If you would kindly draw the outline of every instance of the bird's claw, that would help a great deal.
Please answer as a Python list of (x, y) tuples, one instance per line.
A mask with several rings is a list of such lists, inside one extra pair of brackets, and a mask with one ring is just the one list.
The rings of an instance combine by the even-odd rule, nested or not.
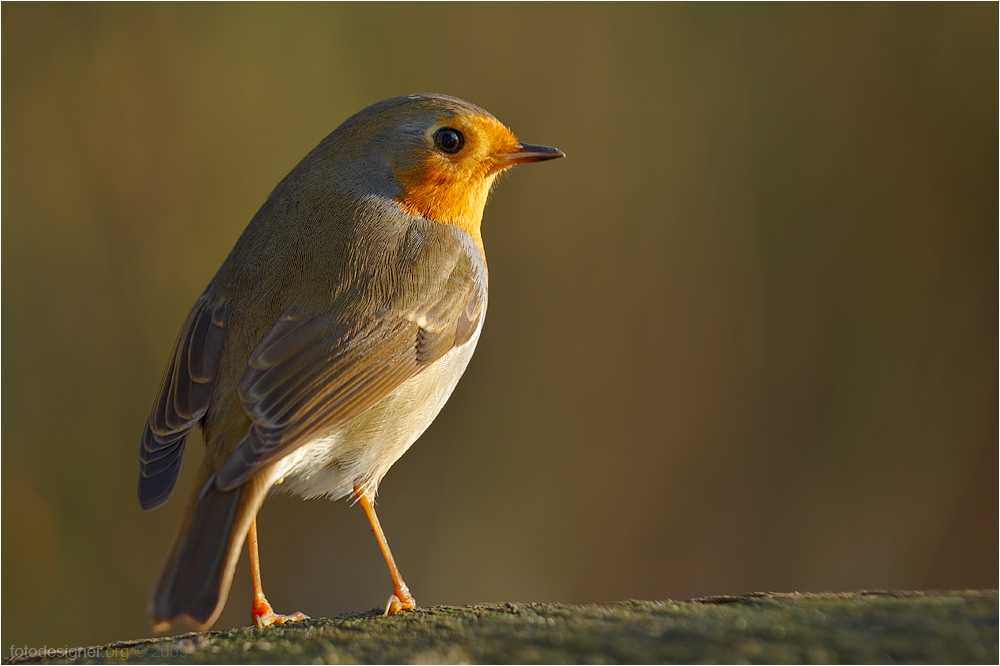
[(403, 610), (410, 610), (416, 608), (415, 600), (406, 588), (405, 588), (390, 595), (383, 616)]
[(253, 622), (256, 627), (263, 628), (275, 624), (279, 624), (310, 619), (308, 615), (298, 612), (288, 615), (274, 613), (270, 605), (266, 603), (260, 606), (256, 605), (253, 610), (252, 615)]

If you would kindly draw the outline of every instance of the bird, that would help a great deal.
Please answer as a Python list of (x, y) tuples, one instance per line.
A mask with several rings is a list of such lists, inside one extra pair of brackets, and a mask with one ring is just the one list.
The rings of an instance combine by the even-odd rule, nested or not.
[(253, 592), (251, 622), (260, 627), (307, 618), (301, 612), (285, 615), (274, 612), (261, 585), (256, 515), (267, 495), (277, 489), (308, 498), (350, 499), (363, 507), (389, 569), (393, 587), (385, 613), (417, 607), (394, 561), (373, 505), (383, 476), (438, 415), (468, 365), (482, 330), (487, 306), (487, 265), (481, 230), (484, 207), (499, 174), (516, 165), (565, 157), (559, 149), (520, 142), (505, 125), (479, 106), (451, 96), (427, 93), (392, 98), (373, 104), (347, 119), (308, 153), (272, 191), (190, 311), (179, 332), (140, 440), (138, 494), (142, 510), (152, 510), (167, 501), (177, 483), (187, 436), (198, 425), (206, 447), (179, 530), (149, 596), (147, 611), (155, 630), (162, 631), (182, 619), (203, 630), (213, 625), (224, 608), (244, 542), (248, 544)]

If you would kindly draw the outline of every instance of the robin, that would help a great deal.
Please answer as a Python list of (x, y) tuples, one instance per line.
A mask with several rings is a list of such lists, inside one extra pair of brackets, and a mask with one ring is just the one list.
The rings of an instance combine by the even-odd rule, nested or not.
[(282, 615), (274, 613), (261, 588), (255, 515), (273, 486), (305, 497), (354, 498), (365, 510), (390, 571), (394, 588), (385, 612), (415, 608), (415, 603), (394, 562), (373, 506), (381, 478), (439, 414), (471, 358), (482, 328), (487, 304), (487, 268), (480, 226), (489, 191), (500, 172), (517, 164), (564, 157), (558, 149), (520, 143), (511, 131), (485, 110), (458, 98), (435, 94), (418, 94), (381, 101), (352, 116), (314, 148), (274, 189), (190, 312), (181, 329), (140, 442), (138, 496), (144, 511), (163, 505), (176, 485), (187, 434), (199, 423), (207, 447), (181, 527), (148, 601), (148, 612), (157, 631), (185, 615), (202, 629), (213, 625), (224, 606), (244, 540), (248, 540), (254, 592), (252, 619), (258, 627), (306, 618), (302, 613)]

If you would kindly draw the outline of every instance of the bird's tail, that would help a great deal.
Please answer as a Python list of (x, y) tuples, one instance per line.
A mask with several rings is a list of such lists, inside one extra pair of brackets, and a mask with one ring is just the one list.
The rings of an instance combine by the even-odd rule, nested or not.
[(147, 609), (155, 631), (163, 631), (176, 619), (186, 616), (202, 629), (210, 627), (216, 620), (224, 607), (241, 550), (251, 524), (271, 485), (263, 474), (232, 490), (223, 493), (216, 486), (214, 473), (203, 467), (198, 476), (198, 482), (171, 550), (150, 595)]

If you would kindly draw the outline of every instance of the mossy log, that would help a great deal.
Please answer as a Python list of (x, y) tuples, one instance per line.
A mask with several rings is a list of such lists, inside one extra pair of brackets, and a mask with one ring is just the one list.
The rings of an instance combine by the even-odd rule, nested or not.
[(354, 613), (262, 629), (244, 628), (131, 641), (80, 649), (74, 654), (14, 657), (5, 663), (664, 663), (998, 663), (998, 595), (996, 590), (937, 593), (905, 592), (867, 592), (831, 594), (755, 594), (737, 597), (714, 597), (685, 601), (628, 601), (604, 605), (570, 605), (539, 603), (513, 603), (419, 609), (383, 617), (381, 612)]

